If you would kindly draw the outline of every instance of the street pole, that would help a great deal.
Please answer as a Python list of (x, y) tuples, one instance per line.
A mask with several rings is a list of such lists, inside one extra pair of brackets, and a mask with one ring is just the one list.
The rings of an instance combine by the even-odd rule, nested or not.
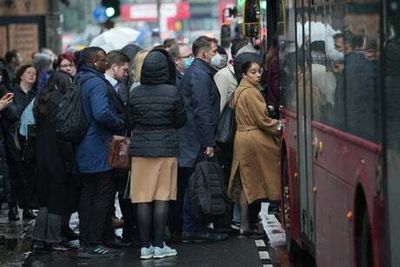
[(158, 39), (157, 41), (161, 43), (161, 0), (157, 0), (157, 26), (159, 30), (158, 31)]
[(61, 21), (59, 4), (59, 0), (49, 0), (48, 3), (48, 12), (45, 18), (46, 32), (46, 47), (51, 49), (52, 50), (57, 54), (61, 52), (62, 45), (61, 42)]

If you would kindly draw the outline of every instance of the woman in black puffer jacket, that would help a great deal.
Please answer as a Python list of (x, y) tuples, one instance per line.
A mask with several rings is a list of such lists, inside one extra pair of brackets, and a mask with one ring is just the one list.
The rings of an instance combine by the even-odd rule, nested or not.
[[(132, 202), (138, 204), (138, 222), (142, 244), (140, 259), (161, 258), (177, 255), (177, 251), (168, 247), (163, 240), (163, 235), (168, 215), (168, 201), (176, 199), (177, 187), (177, 159), (179, 152), (179, 143), (177, 129), (182, 128), (186, 121), (186, 116), (183, 100), (179, 94), (178, 89), (174, 86), (176, 73), (174, 64), (167, 51), (160, 49), (154, 49), (145, 57), (141, 73), (141, 84), (132, 91), (128, 105), (128, 109), (131, 125), (133, 126), (131, 142), (132, 169), (131, 174), (131, 189), (130, 194)], [(150, 242), (150, 232), (153, 228), (154, 241)]]

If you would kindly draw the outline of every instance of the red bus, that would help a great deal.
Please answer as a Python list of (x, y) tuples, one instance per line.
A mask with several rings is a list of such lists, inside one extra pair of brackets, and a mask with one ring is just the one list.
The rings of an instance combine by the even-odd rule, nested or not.
[[(400, 222), (400, 105), (400, 0), (350, 0), (346, 1), (310, 0), (279, 0), (279, 7), (268, 1), (267, 8), (278, 8), (279, 19), (275, 19), (274, 32), (268, 27), (269, 39), (275, 34), (279, 36), (280, 62), (280, 90), (284, 107), (281, 114), (285, 121), (282, 146), (282, 172), (283, 176), (282, 219), (287, 231), (288, 248), (290, 253), (297, 246), (308, 250), (315, 258), (317, 266), (325, 267), (368, 266), (400, 266), (400, 232), (396, 224)], [(271, 10), (265, 14), (274, 14)]]

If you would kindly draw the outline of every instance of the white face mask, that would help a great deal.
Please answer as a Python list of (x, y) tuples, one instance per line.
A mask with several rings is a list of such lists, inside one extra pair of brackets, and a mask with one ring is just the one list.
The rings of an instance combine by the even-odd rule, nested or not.
[(211, 63), (210, 64), (215, 67), (219, 67), (221, 65), (222, 61), (223, 60), (221, 55), (219, 53), (215, 54), (211, 59)]

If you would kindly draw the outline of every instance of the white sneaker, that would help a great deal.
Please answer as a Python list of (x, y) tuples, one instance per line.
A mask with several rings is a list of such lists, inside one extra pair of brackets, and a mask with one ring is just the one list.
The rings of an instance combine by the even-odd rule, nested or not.
[(141, 250), (140, 259), (149, 259), (153, 258), (155, 251), (154, 247), (150, 245), (150, 247), (146, 248), (148, 247), (142, 247)]
[(172, 248), (171, 248), (164, 243), (163, 246), (163, 248), (155, 247), (154, 252), (153, 258), (158, 259), (164, 258), (166, 257), (177, 256), (177, 250)]

